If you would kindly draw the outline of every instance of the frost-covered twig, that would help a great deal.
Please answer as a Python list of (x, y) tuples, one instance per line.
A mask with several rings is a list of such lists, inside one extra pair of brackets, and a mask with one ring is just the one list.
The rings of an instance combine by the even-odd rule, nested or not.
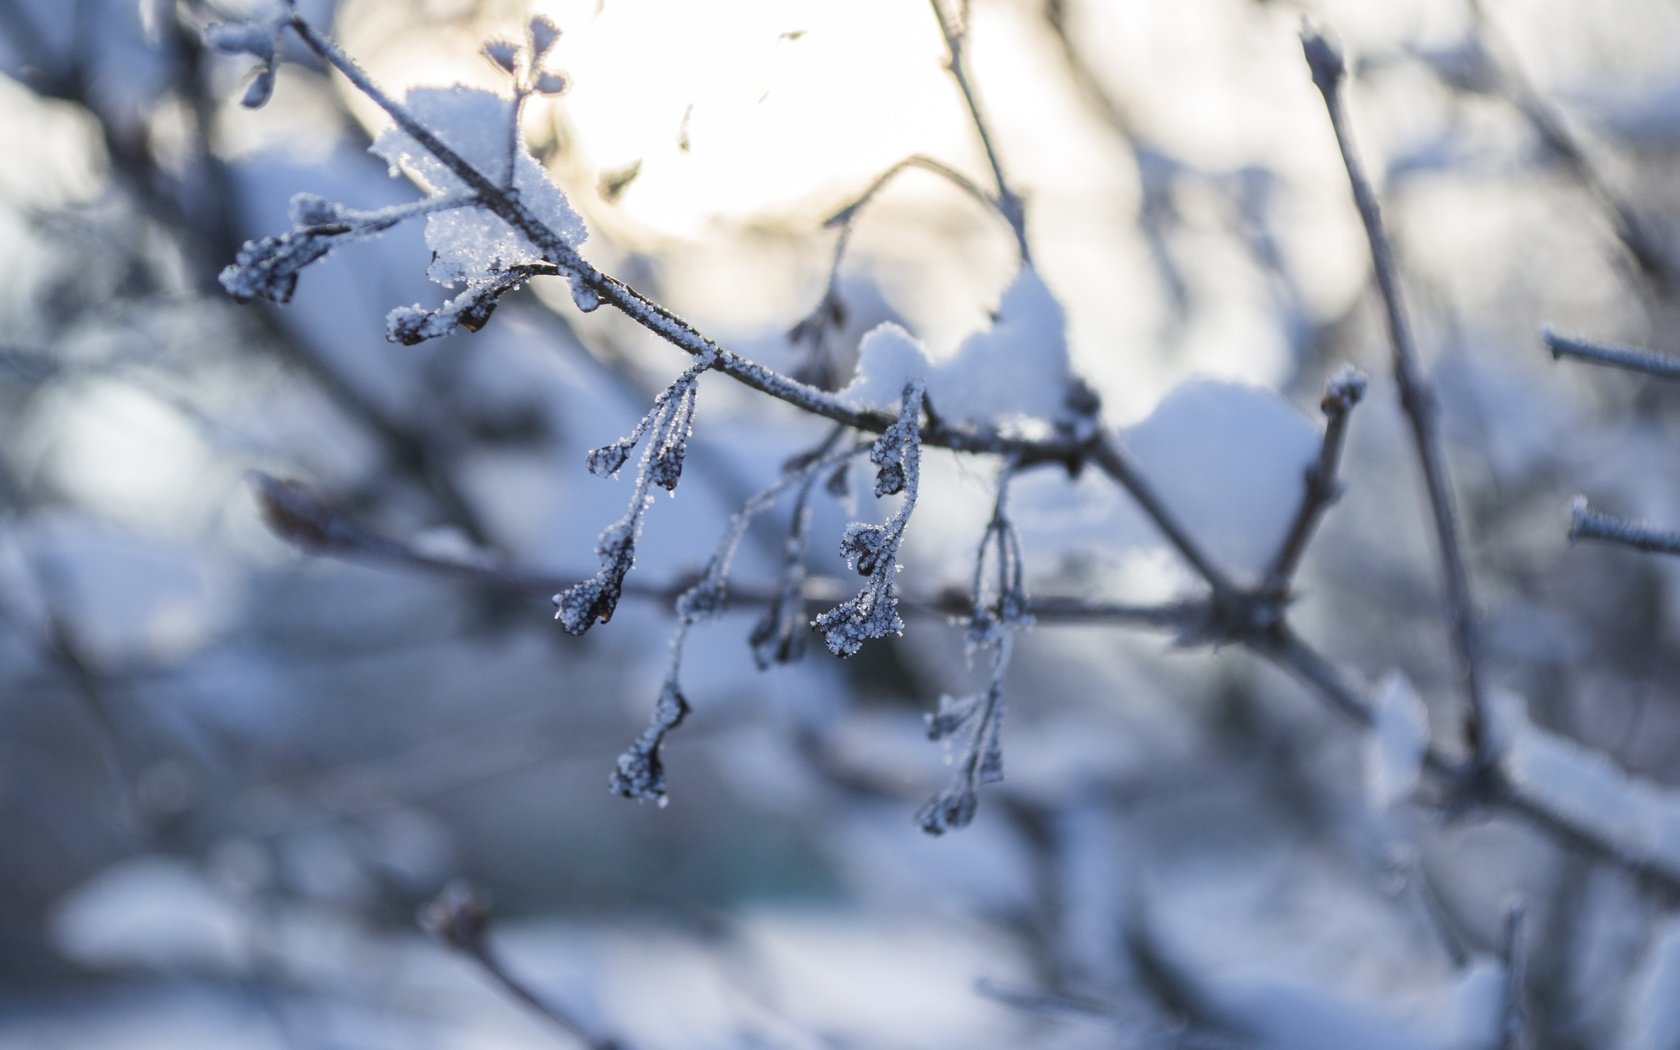
[(899, 508), (885, 523), (853, 522), (846, 527), (839, 549), (849, 567), (866, 579), (862, 589), (854, 596), (816, 617), (812, 622), (833, 654), (844, 658), (858, 653), (865, 642), (903, 633), (904, 624), (898, 610), (896, 579), (898, 571), (897, 554), (920, 491), (921, 417), (925, 400), (924, 382), (918, 377), (905, 386), (898, 420), (875, 441), (869, 456), (877, 468), (875, 497), (903, 494)]
[[(1667, 554), (1680, 554), (1680, 531), (1657, 528), (1640, 522), (1618, 517), (1593, 509), (1584, 496), (1572, 503), (1569, 539), (1615, 543), (1644, 551)], [(1608, 345), (1566, 336), (1545, 328), (1541, 336), (1555, 358), (1569, 358), (1612, 367), (1667, 380), (1680, 380), (1680, 359), (1639, 348)]]
[(1468, 703), (1466, 733), (1473, 760), (1472, 774), (1491, 768), (1495, 758), (1478, 658), (1474, 608), (1436, 415), (1435, 395), (1421, 368), (1393, 254), (1383, 223), (1377, 197), (1355, 149), (1344, 103), (1345, 60), (1336, 44), (1309, 23), (1302, 31), (1303, 50), (1312, 78), (1324, 101), (1368, 243), (1374, 273), (1384, 306), (1393, 353), (1393, 369), (1402, 408), (1410, 426), (1415, 451), (1426, 485), (1445, 591), (1457, 674)]
[(554, 594), (555, 617), (570, 634), (582, 635), (597, 623), (608, 623), (622, 594), (625, 578), (634, 564), (636, 544), (648, 506), (652, 501), (651, 488), (657, 485), (673, 493), (680, 480), (696, 402), (699, 376), (708, 368), (708, 362), (704, 361), (685, 371), (656, 398), (653, 408), (640, 420), (630, 435), (588, 453), (588, 470), (599, 477), (615, 477), (637, 445), (646, 438), (629, 504), (624, 516), (605, 528), (598, 538), (596, 548), (602, 566), (594, 576)]
[(455, 882), (447, 886), (419, 912), (417, 919), (422, 930), (442, 944), (471, 960), (502, 990), (545, 1019), (571, 1039), (591, 1050), (628, 1050), (627, 1045), (615, 1038), (596, 1034), (574, 1014), (539, 995), (507, 968), (489, 942), (490, 912), (486, 901), (467, 884)]
[(681, 666), (688, 636), (693, 627), (722, 615), (729, 601), (729, 574), (735, 556), (752, 520), (775, 503), (776, 499), (790, 488), (807, 484), (812, 478), (863, 452), (868, 446), (831, 449), (840, 434), (836, 431), (817, 452), (793, 468), (772, 485), (750, 499), (734, 513), (701, 578), (683, 592), (674, 603), (679, 623), (670, 644), (671, 656), (659, 696), (647, 727), (618, 760), (609, 784), (616, 795), (664, 804), (667, 798), (661, 749), (668, 734), (686, 718), (691, 708), (680, 687)]
[(1621, 369), (1665, 380), (1680, 380), (1680, 358), (1642, 348), (1612, 345), (1564, 335), (1548, 328), (1542, 330), (1541, 337), (1555, 359), (1567, 358)]
[(1327, 420), (1318, 457), (1305, 471), (1303, 495), (1284, 541), (1265, 573), (1259, 592), (1275, 601), (1284, 598), (1310, 540), (1323, 516), (1340, 497), (1342, 487), (1337, 476), (1348, 425), (1353, 409), (1365, 394), (1366, 378), (1354, 368), (1344, 367), (1328, 383), (1320, 407)]
[(1032, 624), (1026, 601), (1022, 555), (1018, 535), (1007, 515), (1008, 484), (1014, 468), (1006, 463), (998, 481), (993, 511), (976, 554), (971, 590), (971, 608), (965, 626), (970, 654), (989, 652), (991, 660), (987, 685), (982, 693), (965, 697), (941, 697), (937, 712), (928, 716), (928, 737), (936, 741), (961, 740), (963, 745), (952, 780), (917, 813), (917, 822), (928, 834), (937, 835), (969, 825), (978, 807), (978, 786), (1003, 779), (1001, 736), (1003, 716), (1003, 685), (1012, 653), (1014, 633)]
[(1642, 551), (1665, 554), (1680, 554), (1680, 531), (1656, 528), (1643, 523), (1611, 515), (1593, 509), (1583, 496), (1572, 503), (1569, 536), (1570, 541), (1600, 541), (1631, 547)]

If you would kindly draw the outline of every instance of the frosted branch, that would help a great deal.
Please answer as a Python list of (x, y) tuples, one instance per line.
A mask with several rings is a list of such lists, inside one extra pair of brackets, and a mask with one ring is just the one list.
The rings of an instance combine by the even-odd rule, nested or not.
[(686, 371), (657, 397), (654, 405), (629, 436), (588, 454), (589, 470), (599, 476), (615, 476), (635, 446), (646, 437), (634, 487), (625, 515), (602, 531), (595, 547), (602, 564), (597, 574), (554, 595), (555, 617), (570, 634), (581, 635), (595, 624), (609, 622), (623, 591), (624, 578), (634, 565), (635, 547), (655, 483), (673, 493), (680, 479), (696, 401), (698, 378), (705, 366), (697, 366)]
[(1342, 490), (1337, 474), (1352, 411), (1366, 391), (1366, 376), (1345, 365), (1328, 383), (1319, 407), (1327, 419), (1318, 457), (1305, 471), (1302, 499), (1284, 541), (1265, 574), (1260, 592), (1276, 600), (1284, 599), (1308, 544), (1322, 518), (1339, 498)]
[(661, 692), (647, 727), (620, 759), (609, 784), (616, 795), (663, 805), (668, 797), (660, 751), (668, 734), (684, 720), (691, 708), (680, 686), (681, 667), (687, 638), (693, 627), (722, 615), (728, 604), (729, 572), (752, 519), (773, 506), (779, 496), (792, 487), (806, 487), (813, 478), (864, 451), (862, 447), (832, 450), (840, 434), (836, 431), (814, 455), (805, 458), (771, 486), (750, 498), (734, 514), (700, 578), (675, 600), (678, 623), (670, 645), (671, 656)]
[(1680, 380), (1680, 358), (1641, 348), (1612, 345), (1560, 334), (1548, 328), (1542, 331), (1541, 337), (1555, 359), (1570, 359), (1617, 368), (1665, 380)]
[(1571, 507), (1571, 524), (1568, 536), (1571, 541), (1594, 541), (1612, 543), (1648, 552), (1674, 555), (1680, 553), (1680, 531), (1656, 528), (1644, 523), (1607, 514), (1592, 508), (1584, 498), (1578, 498)]
[(248, 242), (241, 247), (234, 263), (224, 268), (218, 278), (223, 287), (236, 301), (248, 302), (259, 298), (282, 304), (290, 302), (302, 270), (342, 245), (370, 237), (408, 220), (469, 206), (476, 201), (469, 196), (439, 196), (372, 212), (356, 211), (309, 194), (297, 194), (291, 202), (292, 231)]
[(1012, 652), (1014, 633), (1032, 624), (1024, 591), (1022, 558), (1018, 534), (1006, 515), (1008, 487), (1013, 467), (1007, 463), (999, 479), (993, 511), (977, 551), (971, 591), (971, 609), (965, 625), (970, 652), (989, 652), (992, 661), (987, 687), (982, 694), (960, 698), (942, 697), (937, 712), (928, 716), (928, 737), (936, 741), (962, 740), (962, 751), (951, 781), (917, 813), (917, 822), (927, 834), (940, 835), (970, 824), (978, 806), (978, 786), (1003, 779), (1001, 732), (1004, 713), (1003, 687)]
[(1459, 538), (1459, 529), (1436, 418), (1437, 406), (1433, 390), (1421, 370), (1408, 311), (1405, 305), (1392, 249), (1382, 221), (1378, 200), (1353, 143), (1344, 101), (1345, 61), (1337, 45), (1309, 23), (1302, 30), (1303, 51), (1314, 83), (1322, 97), (1339, 148), (1357, 210), (1367, 238), (1374, 273), (1384, 306), (1393, 354), (1393, 373), (1427, 491), (1448, 608), (1449, 626), (1459, 681), (1468, 703), (1466, 731), (1476, 770), (1488, 768), (1494, 757), (1488, 731), (1487, 701), (1480, 674), (1470, 582)]
[(895, 579), (899, 567), (895, 558), (919, 493), (921, 437), (920, 417), (924, 401), (924, 387), (918, 378), (905, 387), (899, 418), (879, 436), (869, 455), (878, 467), (875, 495), (903, 494), (899, 510), (882, 525), (856, 521), (847, 526), (839, 550), (852, 569), (867, 580), (858, 594), (815, 618), (811, 625), (822, 633), (829, 650), (841, 658), (855, 655), (866, 641), (903, 633), (904, 623), (898, 612)]

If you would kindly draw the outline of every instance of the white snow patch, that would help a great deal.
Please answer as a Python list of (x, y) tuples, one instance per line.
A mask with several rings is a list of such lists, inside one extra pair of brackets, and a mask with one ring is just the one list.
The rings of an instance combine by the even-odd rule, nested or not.
[(43, 636), (51, 630), (49, 620), (56, 617), (85, 657), (104, 667), (178, 661), (208, 645), (233, 621), (241, 594), (237, 579), (219, 561), (194, 546), (141, 535), (66, 510), (39, 515), (0, 536), (0, 600), (6, 612)]
[(1286, 401), (1261, 387), (1204, 379), (1187, 382), (1171, 391), (1148, 417), (1124, 433), (1124, 443), (1179, 522), (1218, 560), (1233, 567), (1257, 571), (1263, 568), (1281, 545), (1303, 495), (1305, 471), (1317, 455), (1322, 432)]
[[(506, 184), (510, 158), (514, 165), (513, 187), (521, 201), (566, 244), (576, 248), (586, 238), (586, 228), (561, 191), (548, 177), (541, 165), (522, 147), (510, 151), (510, 130), (514, 116), (512, 100), (490, 92), (457, 85), (449, 88), (418, 88), (406, 95), (405, 106), (434, 135), (496, 185)], [(466, 207), (435, 213), (426, 220), (426, 241), (436, 256), (428, 272), (435, 281), (446, 286), (483, 284), (508, 267), (543, 261), (544, 252), (483, 207)], [(395, 169), (405, 169), (437, 196), (451, 196), (468, 192), (465, 182), (400, 128), (392, 126), (378, 135), (371, 149)]]
[(927, 354), (921, 342), (898, 324), (884, 322), (865, 334), (860, 344), (857, 364), (852, 381), (835, 395), (841, 400), (858, 408), (897, 412), (901, 406), (903, 391), (912, 379), (926, 379), (929, 369)]
[(245, 961), (251, 936), (247, 919), (202, 873), (182, 861), (158, 856), (142, 856), (108, 867), (62, 900), (49, 921), (49, 935), (56, 948), (69, 960), (92, 967), (168, 969), (186, 967), (232, 968)]
[(1379, 687), (1375, 708), (1375, 720), (1365, 737), (1364, 763), (1366, 796), (1373, 811), (1382, 812), (1409, 797), (1417, 787), (1428, 742), (1427, 712), (1415, 689), (1404, 675), (1396, 671), (1387, 675)]
[(1506, 776), (1514, 787), (1572, 826), (1600, 837), (1628, 858), (1658, 865), (1672, 872), (1680, 872), (1680, 795), (1629, 775), (1609, 757), (1568, 738), (1543, 730), (1529, 721), (1523, 700), (1507, 693), (1493, 697), (1494, 727)]
[(1064, 418), (1071, 377), (1064, 310), (1032, 267), (1025, 265), (1005, 291), (991, 326), (971, 334), (951, 356), (932, 363), (924, 346), (901, 327), (887, 322), (871, 330), (862, 340), (854, 380), (837, 396), (856, 407), (894, 412), (898, 408), (904, 385), (913, 377), (925, 377), (931, 407), (944, 420), (989, 424), (1017, 431), (1027, 424)]
[(1032, 267), (1024, 265), (1002, 297), (991, 326), (967, 337), (952, 357), (938, 363), (929, 377), (929, 398), (943, 418), (1011, 425), (1030, 420), (1051, 421), (1064, 417), (1071, 378), (1064, 310)]

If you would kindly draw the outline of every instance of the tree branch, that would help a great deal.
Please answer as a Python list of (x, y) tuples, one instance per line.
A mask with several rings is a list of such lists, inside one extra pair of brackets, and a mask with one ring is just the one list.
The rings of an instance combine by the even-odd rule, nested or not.
[(1342, 488), (1337, 475), (1352, 410), (1363, 397), (1366, 387), (1366, 377), (1350, 367), (1344, 367), (1328, 384), (1320, 406), (1327, 419), (1318, 459), (1305, 471), (1303, 495), (1286, 537), (1267, 570), (1259, 592), (1275, 601), (1283, 601), (1308, 544), (1323, 516), (1340, 497)]
[[(941, 0), (929, 0), (930, 7), (937, 21), (948, 52), (947, 67), (961, 92), (991, 169), (998, 194), (995, 204), (1015, 233), (1020, 257), (1023, 262), (1030, 262), (1030, 251), (1026, 237), (1024, 204), (1021, 198), (1010, 188), (986, 121), (983, 115), (966, 69), (964, 48), (968, 26), (955, 24), (944, 9)], [(965, 20), (968, 9), (964, 5)]]
[(1547, 328), (1542, 330), (1541, 337), (1555, 359), (1567, 358), (1620, 369), (1665, 380), (1680, 381), (1680, 358), (1640, 348), (1604, 344), (1562, 334)]
[(614, 1038), (594, 1034), (582, 1021), (570, 1012), (539, 996), (504, 965), (489, 943), (490, 912), (483, 899), (465, 884), (457, 882), (448, 886), (420, 911), (418, 918), (421, 928), (436, 940), (475, 962), (484, 973), (506, 993), (525, 1005), (571, 1039), (591, 1050), (628, 1050), (625, 1044)]
[(1487, 703), (1479, 671), (1470, 583), (1460, 544), (1457, 520), (1437, 424), (1435, 396), (1419, 365), (1415, 341), (1375, 191), (1366, 176), (1351, 137), (1342, 90), (1346, 73), (1345, 60), (1335, 44), (1310, 24), (1302, 30), (1303, 51), (1316, 87), (1320, 91), (1346, 169), (1354, 201), (1367, 237), (1375, 278), (1384, 304), (1393, 354), (1393, 370), (1403, 411), (1410, 425), (1415, 451), (1427, 489), (1448, 606), (1450, 632), (1459, 682), (1468, 702), (1466, 733), (1475, 771), (1490, 768), (1495, 760), (1488, 728)]
[(1635, 521), (1611, 515), (1592, 509), (1584, 497), (1576, 500), (1571, 508), (1572, 518), (1568, 536), (1571, 541), (1597, 541), (1617, 544), (1648, 552), (1680, 556), (1680, 531), (1660, 529)]

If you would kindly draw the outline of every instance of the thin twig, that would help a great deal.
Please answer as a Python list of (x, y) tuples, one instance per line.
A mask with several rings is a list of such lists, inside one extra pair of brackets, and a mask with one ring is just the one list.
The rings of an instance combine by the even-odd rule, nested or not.
[(1211, 559), (1170, 510), (1116, 438), (1105, 434), (1090, 449), (1091, 461), (1129, 494), (1182, 557), (1209, 585), (1218, 598), (1234, 598), (1240, 593), (1227, 574)]
[(1494, 761), (1486, 700), (1479, 671), (1472, 599), (1437, 422), (1435, 395), (1422, 372), (1392, 250), (1382, 222), (1378, 201), (1352, 141), (1342, 90), (1346, 72), (1345, 60), (1336, 45), (1309, 23), (1302, 31), (1303, 50), (1314, 82), (1322, 96), (1337, 141), (1357, 209), (1367, 237), (1376, 280), (1384, 304), (1393, 353), (1393, 368), (1402, 409), (1412, 429), (1414, 449), (1426, 483), (1446, 595), (1457, 676), (1468, 703), (1466, 734), (1475, 772), (1492, 768)]
[(867, 187), (849, 202), (834, 211), (824, 222), (824, 227), (849, 226), (863, 207), (867, 206), (884, 187), (899, 175), (913, 168), (920, 168), (943, 178), (1010, 223), (1013, 230), (1013, 219), (999, 207), (998, 202), (969, 177), (944, 162), (922, 154), (916, 154), (902, 159), (874, 178)]
[[(336, 556), (356, 563), (392, 565), (520, 594), (545, 597), (575, 582), (581, 574), (537, 571), (503, 563), (479, 553), (454, 554), (422, 550), (351, 519), (303, 484), (254, 471), (247, 474), (270, 526), (281, 538), (314, 554)], [(1208, 618), (1211, 606), (1205, 601), (1134, 604), (1099, 601), (1064, 594), (1031, 598), (1026, 609), (1038, 622), (1074, 625), (1128, 625), (1181, 633), (1189, 632)], [(945, 620), (972, 612), (972, 595), (955, 587), (928, 597), (901, 597), (900, 608), (907, 612)], [(845, 597), (851, 585), (838, 579), (807, 579), (801, 589), (802, 603), (811, 612), (823, 611)], [(669, 605), (695, 584), (697, 577), (688, 577), (654, 585), (631, 578), (623, 585), (626, 595)], [(730, 585), (727, 599), (732, 606), (766, 606), (777, 600), (776, 590)]]
[(504, 965), (489, 943), (490, 910), (482, 898), (463, 882), (451, 884), (421, 910), (418, 919), (421, 928), (435, 939), (473, 961), (508, 994), (524, 1004), (565, 1034), (591, 1050), (628, 1050), (618, 1039), (592, 1034), (589, 1027), (568, 1011), (539, 996)]
[(1000, 159), (967, 72), (964, 49), (968, 27), (966, 23), (966, 4), (964, 10), (965, 23), (959, 26), (950, 19), (940, 0), (928, 0), (949, 53), (947, 67), (961, 92), (991, 169), (998, 194), (995, 204), (1008, 221), (1015, 234), (1021, 261), (1030, 261), (1030, 252), (1025, 231), (1025, 211), (1023, 201), (1009, 186)]
[(1592, 508), (1583, 497), (1573, 502), (1571, 525), (1568, 536), (1571, 541), (1595, 541), (1612, 543), (1654, 553), (1680, 555), (1680, 531), (1660, 529), (1635, 521), (1610, 515)]
[(1351, 413), (1363, 396), (1366, 388), (1366, 377), (1350, 367), (1344, 367), (1327, 385), (1320, 407), (1327, 419), (1317, 460), (1305, 471), (1302, 497), (1286, 537), (1264, 576), (1259, 592), (1277, 601), (1284, 598), (1310, 540), (1323, 516), (1340, 497), (1342, 487), (1337, 476)]
[(792, 327), (787, 336), (795, 343), (810, 339), (815, 350), (805, 368), (795, 370), (794, 377), (830, 389), (841, 385), (841, 378), (833, 374), (823, 351), (829, 330), (843, 325), (845, 309), (840, 290), (841, 271), (862, 209), (871, 203), (884, 187), (899, 175), (916, 167), (939, 176), (979, 202), (990, 213), (998, 215), (1008, 224), (1011, 220), (999, 207), (997, 201), (969, 177), (935, 158), (918, 154), (902, 159), (875, 177), (859, 194), (828, 216), (822, 225), (838, 230), (823, 294), (812, 311)]
[(1564, 335), (1548, 328), (1542, 330), (1541, 337), (1555, 359), (1567, 358), (1621, 369), (1665, 380), (1680, 381), (1680, 358), (1641, 348), (1612, 345)]

